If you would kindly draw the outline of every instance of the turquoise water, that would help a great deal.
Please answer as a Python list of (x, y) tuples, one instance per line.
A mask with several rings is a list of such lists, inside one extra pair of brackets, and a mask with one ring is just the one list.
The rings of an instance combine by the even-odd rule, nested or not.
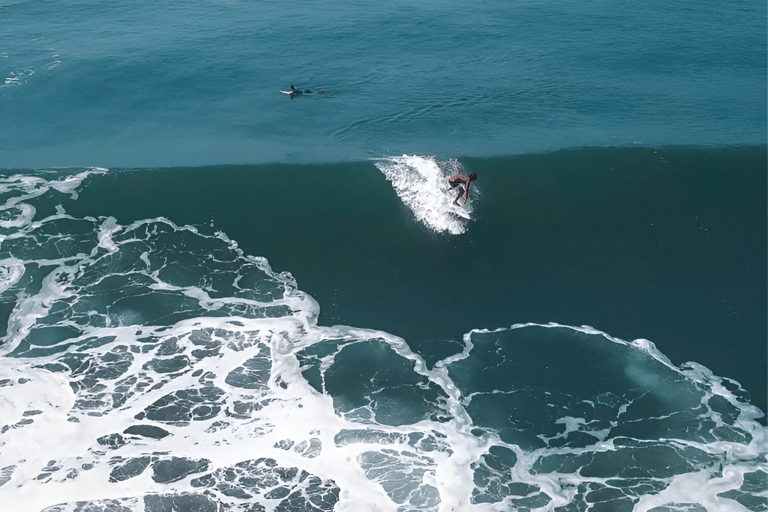
[[(766, 402), (766, 7), (758, 4), (554, 2), (429, 3), (196, 2), (173, 4), (0, 2), (0, 487), (0, 500), (15, 511), (588, 511), (710, 512), (768, 510)], [(467, 221), (450, 214), (446, 179), (455, 172), (476, 172)], [(291, 86), (325, 92), (291, 98), (278, 92)]]
[[(0, 160), (5, 168), (89, 165), (130, 167), (289, 162), (304, 163), (350, 161), (409, 153), (450, 157), (509, 155), (568, 147), (640, 144), (763, 144), (766, 136), (766, 8), (762, 2), (599, 2), (432, 2), (406, 3), (340, 2), (234, 2), (201, 0), (174, 4), (5, 1), (0, 6), (4, 27), (0, 32), (0, 106), (4, 121), (0, 139)], [(328, 92), (291, 101), (277, 92), (291, 86)]]

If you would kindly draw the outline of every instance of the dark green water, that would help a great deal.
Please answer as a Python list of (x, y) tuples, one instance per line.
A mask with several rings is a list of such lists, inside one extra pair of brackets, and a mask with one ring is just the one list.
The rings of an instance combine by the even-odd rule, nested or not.
[(276, 271), (291, 271), (301, 288), (320, 302), (322, 325), (340, 324), (379, 329), (401, 336), (430, 363), (458, 350), (461, 336), (473, 328), (494, 328), (529, 322), (589, 325), (622, 339), (648, 338), (676, 364), (694, 360), (719, 375), (738, 380), (752, 396), (752, 403), (766, 410), (766, 146), (703, 148), (590, 148), (489, 159), (459, 158), (467, 171), (478, 173), (473, 218), (465, 235), (437, 235), (415, 221), (373, 162), (310, 166), (269, 165), (110, 171), (107, 175), (91, 178), (77, 200), (65, 208), (73, 215), (114, 216), (121, 223), (163, 215), (178, 224), (213, 225), (238, 243), (247, 254), (265, 256)]

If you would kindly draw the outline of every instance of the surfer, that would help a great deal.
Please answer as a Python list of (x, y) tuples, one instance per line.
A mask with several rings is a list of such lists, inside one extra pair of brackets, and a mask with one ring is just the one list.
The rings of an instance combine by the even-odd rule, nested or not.
[(317, 91), (313, 91), (309, 89), (305, 89), (304, 91), (295, 88), (293, 84), (290, 87), (290, 91), (280, 91), (289, 95), (290, 100), (296, 95), (309, 94), (319, 94), (326, 93), (324, 89)]
[(458, 191), (455, 199), (453, 202), (454, 205), (459, 206), (458, 201), (463, 198), (463, 204), (465, 204), (469, 197), (470, 184), (477, 179), (477, 173), (472, 173), (468, 175), (464, 174), (457, 174), (450, 177), (448, 181), (451, 187), (450, 191), (458, 187)]
[(294, 96), (303, 94), (303, 91), (299, 90), (294, 87), (294, 85), (291, 85), (290, 88), (290, 92), (289, 97), (292, 99)]

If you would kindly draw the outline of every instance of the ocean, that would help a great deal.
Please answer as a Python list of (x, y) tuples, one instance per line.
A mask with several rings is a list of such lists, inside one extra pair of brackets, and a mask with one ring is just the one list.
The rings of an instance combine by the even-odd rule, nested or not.
[[(181, 3), (0, 0), (0, 510), (16, 512), (395, 512), (428, 511), (680, 512), (768, 512), (767, 273), (766, 4), (755, 2), (498, 2), (298, 2), (202, 0)], [(453, 213), (448, 177), (476, 172), (463, 218)], [(303, 95), (283, 95), (293, 84)]]

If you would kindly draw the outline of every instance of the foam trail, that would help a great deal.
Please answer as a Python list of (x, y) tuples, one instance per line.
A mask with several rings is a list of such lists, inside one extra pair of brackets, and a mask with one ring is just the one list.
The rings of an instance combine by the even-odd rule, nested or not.
[[(463, 172), (460, 162), (453, 160), (440, 162), (433, 158), (403, 155), (402, 157), (393, 157), (376, 162), (376, 166), (383, 172), (404, 204), (412, 211), (416, 219), (435, 232), (446, 232), (452, 234), (460, 234), (466, 231), (466, 222), (451, 212), (451, 203), (454, 199), (445, 192), (449, 188), (448, 179), (452, 174)], [(472, 203), (471, 198), (463, 207), (468, 212), (472, 213)], [(473, 186), (473, 192), (477, 191)]]

